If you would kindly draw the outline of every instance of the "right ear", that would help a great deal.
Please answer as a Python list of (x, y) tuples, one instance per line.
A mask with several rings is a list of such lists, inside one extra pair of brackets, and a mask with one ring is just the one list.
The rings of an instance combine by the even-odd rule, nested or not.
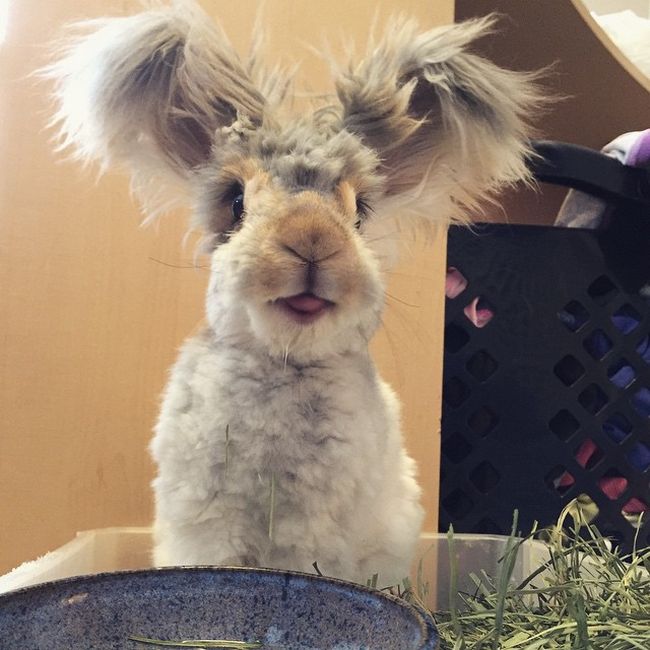
[(155, 9), (132, 16), (91, 20), (71, 26), (74, 36), (65, 43), (59, 60), (44, 70), (44, 76), (54, 79), (58, 110), (53, 121), (59, 130), (61, 148), (71, 147), (77, 157), (85, 161), (98, 161), (103, 169), (114, 164), (126, 165), (131, 174), (133, 186), (150, 217), (178, 202), (179, 192), (186, 195), (192, 171), (208, 162), (216, 131), (241, 119), (246, 124), (256, 126), (262, 121), (266, 101), (225, 35), (194, 2), (180, 1), (170, 7)]
[(385, 179), (387, 200), (404, 213), (409, 212), (420, 221), (447, 224), (450, 220), (467, 221), (469, 211), (504, 187), (520, 180), (531, 180), (527, 160), (533, 153), (530, 147), (531, 121), (545, 101), (537, 82), (538, 75), (505, 70), (471, 52), (473, 41), (492, 30), (495, 18), (489, 17), (420, 32), (415, 21), (396, 18), (378, 43), (371, 43), (365, 59), (338, 75), (337, 90), (342, 109), (342, 125), (377, 153), (381, 161), (380, 171)]

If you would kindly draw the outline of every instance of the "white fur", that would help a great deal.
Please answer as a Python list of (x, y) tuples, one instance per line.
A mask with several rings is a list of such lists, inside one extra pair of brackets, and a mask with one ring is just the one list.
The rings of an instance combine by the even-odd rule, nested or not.
[[(378, 377), (367, 352), (353, 352), (301, 368), (259, 353), (258, 345), (251, 337), (249, 349), (237, 335), (230, 344), (210, 334), (187, 343), (172, 373), (152, 450), (160, 471), (153, 485), (157, 496), (156, 559), (157, 564), (249, 564), (309, 571), (315, 561), (323, 573), (363, 582), (377, 572), (383, 584), (395, 584), (408, 574), (410, 559), (419, 533), (422, 516), (414, 464), (402, 448), (397, 398)], [(271, 499), (271, 481), (275, 482), (275, 500)]]
[[(265, 74), (257, 60), (241, 61), (219, 29), (213, 27), (194, 2), (180, 0), (136, 16), (87, 22), (45, 74), (55, 80), (60, 138), (83, 159), (127, 166), (151, 216), (166, 201), (179, 197), (191, 202), (213, 248), (207, 300), (208, 329), (186, 343), (171, 374), (151, 450), (159, 471), (153, 485), (156, 499), (156, 563), (161, 564), (250, 564), (311, 571), (314, 561), (325, 574), (364, 581), (377, 572), (383, 585), (406, 577), (423, 517), (414, 463), (403, 447), (397, 398), (377, 374), (368, 352), (368, 342), (380, 323), (385, 287), (382, 275), (402, 225), (396, 218), (445, 224), (499, 186), (527, 176), (528, 130), (524, 114), (540, 100), (531, 76), (509, 73), (466, 51), (471, 41), (491, 26), (489, 19), (418, 34), (413, 22), (401, 21), (358, 63), (338, 75), (339, 104), (287, 121), (278, 107), (287, 95), (287, 80), (277, 69)], [(329, 301), (334, 306), (311, 324), (299, 323), (280, 308), (282, 299), (307, 291)], [(246, 211), (240, 222), (231, 217), (232, 195), (243, 191)], [(358, 210), (359, 201), (370, 204), (370, 213)]]

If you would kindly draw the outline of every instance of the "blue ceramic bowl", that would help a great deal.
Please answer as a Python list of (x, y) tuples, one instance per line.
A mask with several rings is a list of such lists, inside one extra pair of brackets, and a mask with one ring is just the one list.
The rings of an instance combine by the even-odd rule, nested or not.
[(143, 650), (154, 648), (128, 640), (130, 635), (169, 640), (196, 639), (223, 639), (261, 642), (263, 650), (433, 650), (438, 647), (438, 638), (431, 618), (427, 613), (395, 597), (346, 582), (297, 573), (259, 569), (217, 568), (196, 567), (109, 573), (54, 582), (0, 595), (0, 646), (5, 650)]

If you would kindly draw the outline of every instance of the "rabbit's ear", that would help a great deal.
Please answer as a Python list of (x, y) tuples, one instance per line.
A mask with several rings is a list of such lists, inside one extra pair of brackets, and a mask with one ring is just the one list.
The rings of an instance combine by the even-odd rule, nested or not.
[(415, 22), (398, 19), (379, 44), (371, 43), (366, 58), (339, 75), (336, 82), (338, 95), (343, 108), (343, 126), (378, 153), (387, 182), (387, 198), (392, 197), (408, 209), (433, 220), (463, 219), (464, 213), (501, 186), (529, 176), (525, 160), (529, 154), (527, 117), (542, 100), (533, 75), (507, 71), (466, 50), (469, 44), (490, 29), (495, 19), (489, 17), (419, 33)]
[[(131, 173), (135, 190), (143, 200), (149, 215), (166, 207), (165, 202), (178, 198), (179, 192), (186, 189), (193, 170), (209, 160), (216, 131), (241, 119), (248, 127), (262, 122), (265, 100), (250, 78), (249, 70), (240, 60), (224, 34), (195, 3), (182, 0), (169, 7), (150, 10), (133, 16), (91, 20), (71, 26), (72, 35), (64, 43), (59, 60), (44, 70), (44, 76), (54, 79), (58, 111), (53, 122), (58, 126), (62, 148), (71, 147), (76, 156), (86, 161), (98, 161), (103, 168), (115, 164), (126, 165)], [(165, 186), (171, 191), (160, 193)]]

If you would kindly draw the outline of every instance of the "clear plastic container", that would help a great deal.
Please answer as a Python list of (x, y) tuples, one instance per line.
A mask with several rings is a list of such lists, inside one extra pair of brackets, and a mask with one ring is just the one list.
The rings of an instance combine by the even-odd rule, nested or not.
[[(150, 528), (127, 528), (108, 528), (80, 532), (72, 541), (34, 561), (26, 563), (0, 578), (0, 593), (53, 580), (81, 575), (121, 570), (151, 568), (152, 537)], [(424, 586), (427, 592), (424, 604), (431, 609), (449, 609), (451, 562), (447, 536), (442, 534), (424, 534), (421, 538), (411, 577), (414, 586)], [(499, 571), (499, 562), (506, 549), (507, 538), (500, 536), (464, 534), (456, 534), (454, 538), (454, 554), (458, 569), (457, 591), (472, 593), (476, 590), (469, 574), (480, 575), (482, 571), (495, 577)], [(527, 540), (521, 547), (513, 574), (513, 581), (520, 581), (528, 575), (549, 556), (544, 543)]]
[[(450, 545), (446, 534), (424, 534), (421, 538), (419, 547), (412, 571), (412, 579), (414, 586), (420, 591), (423, 587), (426, 594), (424, 604), (431, 610), (450, 610), (452, 568), (455, 564), (457, 570), (456, 599), (460, 606), (459, 593), (473, 594), (476, 590), (476, 585), (472, 579), (472, 574), (481, 577), (483, 572), (492, 577), (499, 575), (502, 559), (506, 551), (508, 540), (507, 536), (468, 534), (455, 534), (453, 538), (453, 560), (450, 551)], [(549, 558), (548, 548), (542, 541), (526, 540), (520, 546), (511, 579), (512, 583), (519, 584)]]

